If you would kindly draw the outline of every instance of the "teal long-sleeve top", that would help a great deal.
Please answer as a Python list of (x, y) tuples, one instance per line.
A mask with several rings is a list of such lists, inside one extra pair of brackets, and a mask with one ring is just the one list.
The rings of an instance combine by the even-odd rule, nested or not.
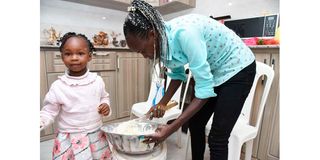
[(252, 52), (234, 32), (219, 22), (211, 18), (202, 15), (190, 14), (173, 19), (169, 21), (165, 22), (166, 32), (168, 37), (169, 51), (165, 66), (171, 70), (166, 73), (171, 78), (186, 81), (186, 76), (184, 70), (184, 65), (189, 63), (189, 69), (191, 70), (195, 83), (195, 96), (198, 98), (203, 99), (216, 96), (217, 95), (214, 91), (214, 87), (221, 85), (255, 60), (254, 54)]

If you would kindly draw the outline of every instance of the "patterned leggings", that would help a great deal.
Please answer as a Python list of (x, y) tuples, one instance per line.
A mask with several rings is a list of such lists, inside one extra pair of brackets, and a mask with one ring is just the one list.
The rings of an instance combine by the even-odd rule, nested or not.
[(94, 160), (111, 160), (113, 159), (112, 154), (107, 141), (107, 138), (104, 132), (99, 129), (95, 131), (90, 133), (57, 133), (56, 137), (54, 141), (54, 145), (52, 155), (52, 159), (55, 160), (89, 160), (87, 159)]

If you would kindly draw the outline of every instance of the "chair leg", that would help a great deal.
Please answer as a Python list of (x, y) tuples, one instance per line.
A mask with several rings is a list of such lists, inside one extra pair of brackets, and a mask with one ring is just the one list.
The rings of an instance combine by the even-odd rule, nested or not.
[(243, 143), (241, 142), (236, 138), (232, 136), (231, 135), (229, 139), (228, 152), (228, 160), (240, 160), (241, 148)]
[(188, 152), (191, 140), (190, 137), (190, 132), (191, 131), (187, 130), (187, 136), (186, 149), (185, 160), (189, 159), (188, 158), (188, 153), (190, 152)]
[(251, 141), (246, 142), (245, 155), (245, 160), (251, 160), (253, 145), (253, 140), (249, 140)]
[(130, 119), (131, 121), (133, 117), (133, 113), (130, 113)]
[(182, 131), (182, 127), (181, 127), (176, 131), (177, 135), (177, 142), (176, 143), (179, 149), (180, 148), (181, 150), (181, 137)]

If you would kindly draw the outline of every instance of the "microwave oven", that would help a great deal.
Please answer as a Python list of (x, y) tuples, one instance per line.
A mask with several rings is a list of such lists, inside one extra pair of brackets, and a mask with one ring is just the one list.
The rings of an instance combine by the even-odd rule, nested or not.
[(276, 29), (279, 25), (279, 16), (280, 15), (276, 14), (275, 15), (271, 15), (258, 17), (248, 18), (244, 19), (232, 20), (225, 21), (224, 24), (226, 26), (232, 30), (239, 36), (242, 38), (257, 37), (274, 37)]

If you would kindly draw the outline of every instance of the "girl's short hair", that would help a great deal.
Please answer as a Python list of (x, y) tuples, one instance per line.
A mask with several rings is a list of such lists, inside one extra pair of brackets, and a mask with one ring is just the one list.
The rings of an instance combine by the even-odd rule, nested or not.
[(79, 34), (81, 33), (76, 34), (75, 32), (69, 32), (65, 34), (64, 35), (59, 41), (61, 42), (61, 44), (59, 48), (60, 52), (62, 52), (62, 50), (67, 40), (72, 37), (76, 37), (83, 38), (87, 43), (89, 50), (89, 52), (90, 54), (94, 52), (95, 50), (96, 52), (96, 50), (91, 42), (84, 34)]

